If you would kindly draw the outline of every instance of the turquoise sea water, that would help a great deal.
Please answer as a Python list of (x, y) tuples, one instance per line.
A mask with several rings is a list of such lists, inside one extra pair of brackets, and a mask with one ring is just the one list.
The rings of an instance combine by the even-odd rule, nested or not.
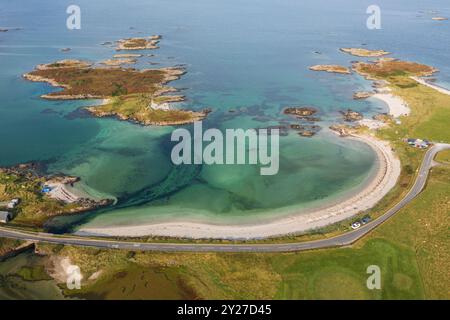
[[(61, 172), (80, 176), (85, 184), (100, 194), (122, 198), (122, 208), (54, 220), (54, 225), (75, 223), (93, 226), (106, 226), (178, 219), (245, 222), (274, 217), (335, 200), (360, 188), (375, 168), (373, 151), (362, 143), (340, 140), (325, 130), (311, 139), (298, 137), (295, 133), (281, 139), (280, 173), (274, 176), (260, 176), (258, 166), (208, 166), (174, 167), (170, 161), (170, 135), (173, 127), (143, 127), (111, 119), (95, 119), (80, 112), (80, 106), (91, 105), (95, 101), (44, 101), (38, 96), (53, 89), (46, 84), (25, 82), (20, 76), (38, 64), (66, 58), (76, 58), (98, 61), (109, 58), (115, 53), (114, 49), (99, 43), (129, 37), (162, 34), (161, 49), (147, 52), (157, 56), (141, 58), (138, 67), (153, 67), (148, 62), (157, 62), (158, 66), (186, 65), (188, 73), (180, 80), (172, 83), (188, 97), (183, 107), (194, 109), (212, 108), (213, 112), (204, 123), (204, 127), (225, 128), (261, 128), (293, 120), (280, 113), (287, 105), (312, 105), (320, 109), (321, 127), (340, 121), (339, 110), (350, 107), (369, 116), (386, 109), (382, 103), (352, 100), (353, 91), (371, 88), (370, 84), (356, 75), (347, 76), (317, 73), (308, 70), (309, 65), (335, 63), (347, 65), (356, 58), (339, 52), (339, 47), (366, 47), (391, 51), (396, 57), (434, 65), (442, 71), (437, 77), (441, 85), (450, 84), (450, 23), (432, 21), (431, 16), (450, 16), (450, 4), (446, 0), (418, 1), (376, 1), (382, 11), (382, 30), (368, 30), (366, 9), (372, 1), (350, 0), (329, 1), (209, 0), (183, 1), (179, 0), (87, 1), (14, 0), (0, 2), (0, 27), (23, 29), (0, 33), (0, 165), (9, 165), (34, 160), (45, 161), (49, 172)], [(80, 5), (82, 15), (81, 30), (66, 30), (66, 8), (71, 4)], [(67, 53), (59, 52), (65, 46), (73, 49)], [(435, 9), (439, 14), (428, 13)]]

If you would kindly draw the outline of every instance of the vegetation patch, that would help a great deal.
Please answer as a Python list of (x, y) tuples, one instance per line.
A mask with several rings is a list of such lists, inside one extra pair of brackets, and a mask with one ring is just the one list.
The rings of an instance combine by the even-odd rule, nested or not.
[[(78, 60), (62, 60), (50, 64), (37, 66), (35, 70), (24, 75), (27, 80), (38, 82), (46, 82), (63, 89), (41, 96), (47, 99), (105, 99), (103, 105), (86, 108), (94, 115), (100, 117), (113, 116), (123, 120), (134, 122), (144, 125), (176, 125), (189, 123), (200, 120), (206, 117), (208, 110), (197, 112), (172, 108), (169, 104), (184, 101), (184, 96), (165, 95), (170, 92), (177, 92), (174, 88), (166, 86), (168, 82), (179, 79), (186, 71), (181, 68), (167, 68), (138, 70), (131, 68), (103, 67), (93, 67), (90, 63)], [(129, 58), (120, 60), (108, 60), (108, 64), (119, 64), (132, 61)]]

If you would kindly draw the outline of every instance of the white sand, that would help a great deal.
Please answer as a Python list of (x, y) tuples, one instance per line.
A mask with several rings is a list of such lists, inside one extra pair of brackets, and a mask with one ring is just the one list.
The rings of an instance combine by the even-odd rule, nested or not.
[(82, 228), (76, 234), (83, 235), (122, 236), (144, 236), (149, 235), (194, 238), (209, 238), (246, 239), (268, 237), (302, 232), (311, 229), (325, 226), (348, 218), (360, 212), (371, 208), (387, 194), (395, 185), (400, 173), (400, 162), (395, 156), (388, 143), (378, 140), (371, 136), (354, 136), (346, 139), (355, 139), (366, 143), (373, 148), (377, 155), (378, 163), (378, 170), (373, 179), (358, 193), (335, 205), (309, 213), (300, 212), (289, 217), (261, 224), (240, 226), (236, 225), (214, 225), (205, 223), (181, 222), (171, 222), (132, 226), (121, 226), (94, 228)]
[(421, 84), (436, 90), (437, 91), (444, 94), (449, 95), (450, 95), (450, 90), (448, 90), (444, 88), (433, 84), (428, 82), (424, 79), (416, 77), (412, 77), (410, 78), (416, 81)]
[(384, 102), (388, 105), (389, 109), (389, 114), (396, 118), (403, 116), (409, 115), (410, 111), (410, 109), (404, 101), (400, 98), (391, 94), (392, 93), (378, 93), (372, 96), (372, 97), (380, 100)]

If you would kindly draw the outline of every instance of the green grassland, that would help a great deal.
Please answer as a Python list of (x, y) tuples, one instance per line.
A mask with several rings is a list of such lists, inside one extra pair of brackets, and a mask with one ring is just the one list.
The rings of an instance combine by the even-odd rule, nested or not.
[(47, 273), (44, 265), (36, 265), (34, 266), (24, 266), (19, 269), (16, 273), (16, 275), (27, 281), (37, 281), (50, 280), (52, 279)]
[(450, 164), (450, 150), (446, 150), (441, 152), (437, 155), (436, 160), (437, 161), (444, 164)]
[[(177, 79), (185, 72), (181, 68), (150, 69), (138, 70), (131, 68), (103, 68), (94, 67), (89, 63), (77, 60), (65, 60), (41, 66), (24, 76), (28, 80), (41, 82), (50, 80), (53, 85), (58, 84), (63, 89), (43, 96), (48, 99), (74, 99), (101, 98), (110, 99), (110, 103), (104, 105), (87, 108), (92, 114), (100, 117), (111, 116), (145, 125), (173, 125), (190, 123), (204, 118), (206, 114), (202, 112), (195, 112), (187, 110), (154, 110), (149, 107), (152, 98), (155, 103), (183, 101), (183, 96), (162, 95), (165, 93), (177, 91), (165, 85), (169, 82)], [(145, 39), (137, 39), (145, 42)]]
[(149, 107), (152, 100), (156, 103), (160, 103), (181, 101), (184, 98), (180, 96), (161, 96), (153, 98), (150, 94), (131, 94), (111, 98), (107, 104), (87, 108), (91, 113), (98, 116), (116, 116), (123, 120), (130, 120), (145, 125), (174, 125), (188, 123), (203, 119), (205, 115), (204, 113), (191, 111), (174, 109), (170, 110), (156, 110)]
[(23, 241), (19, 240), (11, 239), (1, 239), (0, 244), (0, 260), (1, 258), (1, 257), (9, 253), (19, 246), (23, 244)]

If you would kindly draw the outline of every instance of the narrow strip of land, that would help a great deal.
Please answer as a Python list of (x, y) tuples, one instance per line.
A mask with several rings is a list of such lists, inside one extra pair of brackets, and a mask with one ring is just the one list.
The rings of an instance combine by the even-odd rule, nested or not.
[(429, 172), (434, 164), (433, 160), (437, 153), (446, 149), (450, 149), (450, 144), (436, 144), (427, 151), (417, 174), (414, 184), (408, 193), (398, 203), (377, 219), (353, 231), (327, 239), (296, 243), (264, 244), (206, 244), (156, 243), (151, 243), (111, 240), (91, 239), (86, 237), (64, 236), (43, 233), (31, 232), (27, 232), (4, 227), (0, 227), (0, 237), (11, 238), (32, 241), (39, 241), (58, 244), (118, 249), (131, 250), (178, 252), (176, 251), (193, 252), (279, 252), (300, 251), (325, 248), (344, 246), (350, 245), (383, 223), (398, 212), (420, 194), (425, 187)]

